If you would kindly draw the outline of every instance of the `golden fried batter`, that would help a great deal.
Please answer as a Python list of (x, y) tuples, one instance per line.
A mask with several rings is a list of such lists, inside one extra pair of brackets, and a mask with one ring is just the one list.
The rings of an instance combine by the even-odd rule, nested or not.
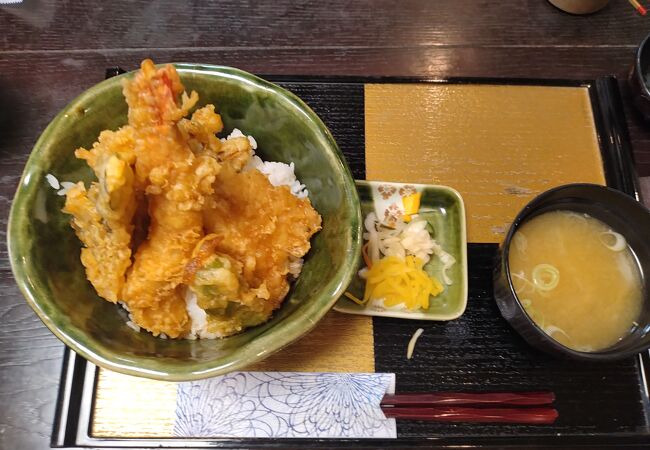
[(249, 300), (249, 306), (256, 311), (263, 311), (268, 314), (278, 307), (289, 289), (287, 276), (289, 272), (290, 256), (298, 258), (303, 256), (310, 248), (309, 238), (320, 229), (321, 219), (307, 198), (303, 199), (296, 198), (286, 186), (274, 187), (263, 174), (256, 170), (238, 173), (225, 165), (215, 181), (214, 206), (206, 209), (204, 215), (206, 231), (215, 235), (218, 239), (215, 250), (233, 258), (243, 264), (243, 276), (249, 286), (254, 289), (264, 285), (270, 294), (268, 299), (253, 298)]
[(199, 97), (194, 93), (179, 106), (175, 101), (183, 88), (175, 70), (171, 65), (157, 71), (151, 61), (145, 61), (134, 79), (125, 83), (124, 92), (129, 108), (129, 121), (135, 130), (136, 176), (148, 197), (150, 224), (147, 239), (137, 250), (134, 264), (128, 274), (123, 296), (137, 322), (155, 335), (164, 333), (171, 337), (179, 337), (187, 332), (189, 323), (183, 292), (179, 287), (184, 269), (195, 246), (203, 236), (203, 221), (202, 212), (207, 196), (213, 192), (212, 185), (220, 167), (212, 156), (195, 156), (176, 124), (196, 101)]
[(172, 338), (187, 336), (193, 326), (188, 310), (195, 314), (188, 292), (194, 293), (199, 312), (206, 316), (210, 336), (226, 336), (266, 321), (288, 293), (288, 273), (291, 265), (310, 249), (309, 239), (320, 227), (321, 219), (308, 200), (295, 198), (287, 187), (273, 187), (264, 175), (257, 170), (243, 171), (254, 152), (246, 136), (222, 141), (215, 136), (224, 126), (213, 105), (206, 105), (185, 118), (199, 99), (194, 91), (188, 96), (173, 65), (157, 69), (150, 60), (144, 60), (138, 74), (124, 82), (123, 92), (129, 107), (128, 124), (115, 132), (103, 131), (91, 150), (78, 149), (75, 154), (93, 169), (98, 180), (87, 191), (81, 181), (68, 192), (64, 211), (73, 215), (72, 225), (83, 244), (81, 259), (89, 279), (101, 297), (113, 302), (124, 300), (136, 323), (157, 336), (163, 333)]
[(134, 176), (132, 168), (135, 157), (133, 153), (133, 129), (127, 126), (115, 132), (107, 131), (102, 132), (90, 151), (82, 148), (76, 150), (75, 154), (78, 158), (86, 160), (97, 176), (98, 182), (92, 184), (88, 191), (81, 182), (67, 192), (66, 203), (63, 211), (73, 215), (72, 225), (85, 247), (81, 252), (81, 260), (86, 270), (88, 278), (100, 296), (114, 303), (119, 299), (125, 280), (125, 272), (131, 264), (131, 251), (130, 244), (133, 227), (131, 222), (136, 208), (136, 199), (134, 189)]
[(221, 117), (215, 113), (213, 105), (207, 105), (194, 112), (190, 120), (186, 119), (182, 119), (178, 124), (179, 129), (187, 139), (190, 146), (195, 154), (208, 154), (215, 158), (221, 163), (229, 166), (236, 171), (241, 171), (251, 158), (253, 152), (249, 140), (245, 137), (231, 138), (222, 143), (214, 134), (220, 132), (223, 128)]
[(216, 158), (222, 142), (215, 135), (223, 130), (223, 124), (221, 118), (214, 110), (214, 105), (207, 105), (193, 112), (191, 119), (181, 119), (178, 124), (178, 127), (194, 153), (198, 155), (207, 154)]

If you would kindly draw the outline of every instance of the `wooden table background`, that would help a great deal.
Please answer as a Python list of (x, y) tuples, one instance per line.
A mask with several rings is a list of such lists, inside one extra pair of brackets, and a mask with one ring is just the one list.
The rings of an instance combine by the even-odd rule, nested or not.
[(258, 1), (125, 1), (24, 0), (21, 4), (0, 7), (0, 253), (0, 449), (48, 449), (61, 366), (62, 344), (46, 329), (24, 301), (13, 279), (7, 257), (5, 234), (10, 203), (28, 154), (41, 131), (62, 107), (83, 90), (103, 79), (105, 67), (118, 65), (131, 70), (146, 56), (158, 62), (179, 61), (231, 65), (262, 75), (346, 75), (377, 76), (578, 78), (585, 80), (612, 73), (620, 79), (638, 172), (650, 200), (650, 129), (631, 108), (626, 80), (638, 44), (650, 30), (650, 17), (641, 17), (623, 0), (613, 0), (601, 13), (580, 17), (562, 13), (543, 0), (496, 1), (484, 0), (403, 0), (308, 1), (298, 0)]

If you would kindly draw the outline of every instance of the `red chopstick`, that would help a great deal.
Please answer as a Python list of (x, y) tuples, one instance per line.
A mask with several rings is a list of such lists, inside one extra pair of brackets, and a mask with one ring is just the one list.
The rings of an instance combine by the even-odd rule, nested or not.
[(385, 407), (381, 409), (387, 418), (419, 420), (445, 422), (501, 423), (536, 424), (552, 424), (558, 417), (557, 411), (552, 408), (486, 408), (452, 407)]
[(382, 410), (387, 418), (451, 422), (542, 424), (551, 424), (558, 418), (558, 412), (549, 406), (556, 400), (553, 392), (486, 393), (465, 393), (443, 392), (441, 393), (413, 393), (390, 395), (385, 395), (380, 404)]
[(450, 405), (501, 405), (528, 406), (551, 405), (555, 399), (554, 392), (532, 392), (510, 393), (450, 393), (411, 393), (391, 395), (389, 394), (385, 395), (381, 402), (381, 406), (427, 406)]

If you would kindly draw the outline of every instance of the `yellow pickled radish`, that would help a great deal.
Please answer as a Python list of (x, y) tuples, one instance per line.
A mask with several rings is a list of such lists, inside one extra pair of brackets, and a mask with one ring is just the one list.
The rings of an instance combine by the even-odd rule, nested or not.
[(420, 258), (410, 255), (403, 259), (393, 256), (388, 256), (379, 260), (368, 270), (364, 295), (362, 300), (365, 304), (371, 299), (383, 299), (384, 306), (391, 307), (403, 304), (409, 309), (427, 309), (429, 305), (429, 297), (439, 295), (444, 289), (441, 283), (436, 278), (430, 277), (423, 269), (424, 263)]

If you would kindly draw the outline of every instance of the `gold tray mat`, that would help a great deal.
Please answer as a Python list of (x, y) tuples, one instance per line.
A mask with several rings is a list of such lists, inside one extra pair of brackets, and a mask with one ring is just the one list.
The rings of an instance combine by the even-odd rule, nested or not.
[[(588, 93), (585, 88), (471, 85), (404, 84), (370, 84), (365, 86), (366, 179), (449, 185), (461, 193), (465, 201), (469, 242), (499, 242), (513, 217), (534, 195), (553, 186), (574, 182), (590, 182), (605, 184), (603, 170)], [(131, 377), (100, 369), (99, 373), (91, 434), (95, 437), (171, 437), (175, 414), (176, 384)], [(331, 312), (307, 337), (247, 370), (265, 371), (348, 372), (374, 372), (373, 328), (371, 318)]]
[(460, 191), (466, 206), (468, 242), (499, 242), (518, 211), (537, 194), (555, 186), (577, 182), (605, 183), (603, 167), (587, 88), (455, 84), (366, 84), (365, 96), (366, 177), (375, 180), (446, 185)]
[[(99, 369), (92, 424), (91, 435), (95, 437), (172, 437), (175, 413), (177, 383), (158, 381), (124, 375), (103, 369)], [(260, 362), (244, 370), (249, 371), (343, 372), (374, 372), (374, 341), (371, 317), (353, 316), (331, 311), (310, 334), (279, 352)]]

